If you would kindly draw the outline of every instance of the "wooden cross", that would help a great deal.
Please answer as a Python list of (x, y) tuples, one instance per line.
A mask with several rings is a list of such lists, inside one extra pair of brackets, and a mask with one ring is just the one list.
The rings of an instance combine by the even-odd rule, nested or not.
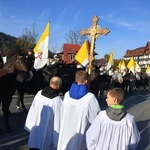
[(89, 35), (89, 36), (91, 39), (90, 54), (88, 60), (89, 58), (88, 73), (91, 74), (92, 64), (92, 62), (94, 59), (93, 53), (94, 51), (95, 40), (99, 38), (101, 34), (107, 35), (110, 31), (106, 28), (102, 29), (101, 30), (100, 26), (97, 25), (97, 23), (99, 19), (97, 16), (94, 16), (92, 20), (93, 23), (92, 28), (91, 26), (88, 30), (82, 29), (80, 32), (81, 35)]

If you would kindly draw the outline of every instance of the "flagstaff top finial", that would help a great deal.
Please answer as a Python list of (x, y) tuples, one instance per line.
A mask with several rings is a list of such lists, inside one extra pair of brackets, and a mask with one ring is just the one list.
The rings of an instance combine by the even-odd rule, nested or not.
[(97, 22), (99, 21), (99, 18), (96, 16), (94, 16), (92, 20), (93, 24), (88, 30), (82, 29), (80, 32), (81, 35), (90, 35), (88, 36), (92, 39), (94, 35), (95, 40), (96, 39), (98, 39), (99, 38), (101, 34), (107, 35), (110, 31), (106, 28), (102, 29), (101, 28), (98, 24), (97, 26)]
[(94, 16), (92, 20), (94, 26), (95, 25), (96, 27), (98, 20), (99, 22), (99, 18), (96, 16)]

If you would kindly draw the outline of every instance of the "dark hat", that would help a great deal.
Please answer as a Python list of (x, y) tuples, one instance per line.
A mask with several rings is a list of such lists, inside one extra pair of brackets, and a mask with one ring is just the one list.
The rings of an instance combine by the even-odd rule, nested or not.
[(27, 51), (33, 52), (33, 49), (32, 48), (28, 48)]

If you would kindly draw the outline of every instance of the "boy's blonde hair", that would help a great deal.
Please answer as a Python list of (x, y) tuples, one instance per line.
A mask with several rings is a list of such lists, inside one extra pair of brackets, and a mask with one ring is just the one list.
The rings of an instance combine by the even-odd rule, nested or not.
[(86, 80), (88, 80), (88, 73), (84, 70), (80, 70), (76, 72), (75, 77), (75, 81), (78, 83), (85, 83)]
[(117, 103), (120, 104), (121, 104), (124, 98), (124, 94), (125, 94), (124, 90), (123, 90), (120, 88), (113, 88), (115, 89), (111, 89), (107, 91), (107, 95), (108, 94), (112, 97), (116, 98), (117, 99)]

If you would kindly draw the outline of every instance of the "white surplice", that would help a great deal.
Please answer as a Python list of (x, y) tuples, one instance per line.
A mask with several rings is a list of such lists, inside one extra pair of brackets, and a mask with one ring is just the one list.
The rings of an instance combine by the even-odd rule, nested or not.
[(88, 93), (83, 97), (77, 100), (70, 97), (69, 92), (67, 92), (64, 97), (61, 114), (61, 124), (59, 137), (58, 144), (58, 149), (56, 150), (82, 150), (86, 149), (86, 144), (85, 133), (94, 119), (101, 110), (97, 101), (96, 97), (91, 93), (90, 92)]
[(42, 95), (40, 90), (36, 95), (33, 101), (27, 116), (24, 129), (30, 132), (29, 138), (28, 145), (30, 148), (38, 148), (41, 150), (47, 150), (56, 149), (57, 145), (59, 132), (60, 126), (60, 109), (62, 104), (62, 100), (60, 96), (58, 96), (52, 99), (46, 97)]
[(120, 121), (115, 121), (110, 119), (107, 115), (105, 110), (103, 111), (101, 111), (95, 119), (92, 124), (88, 130), (86, 134), (86, 139), (88, 150), (136, 150), (136, 148), (138, 144), (140, 139), (140, 135), (135, 122), (134, 118), (135, 117), (128, 113), (127, 113), (125, 117)]

